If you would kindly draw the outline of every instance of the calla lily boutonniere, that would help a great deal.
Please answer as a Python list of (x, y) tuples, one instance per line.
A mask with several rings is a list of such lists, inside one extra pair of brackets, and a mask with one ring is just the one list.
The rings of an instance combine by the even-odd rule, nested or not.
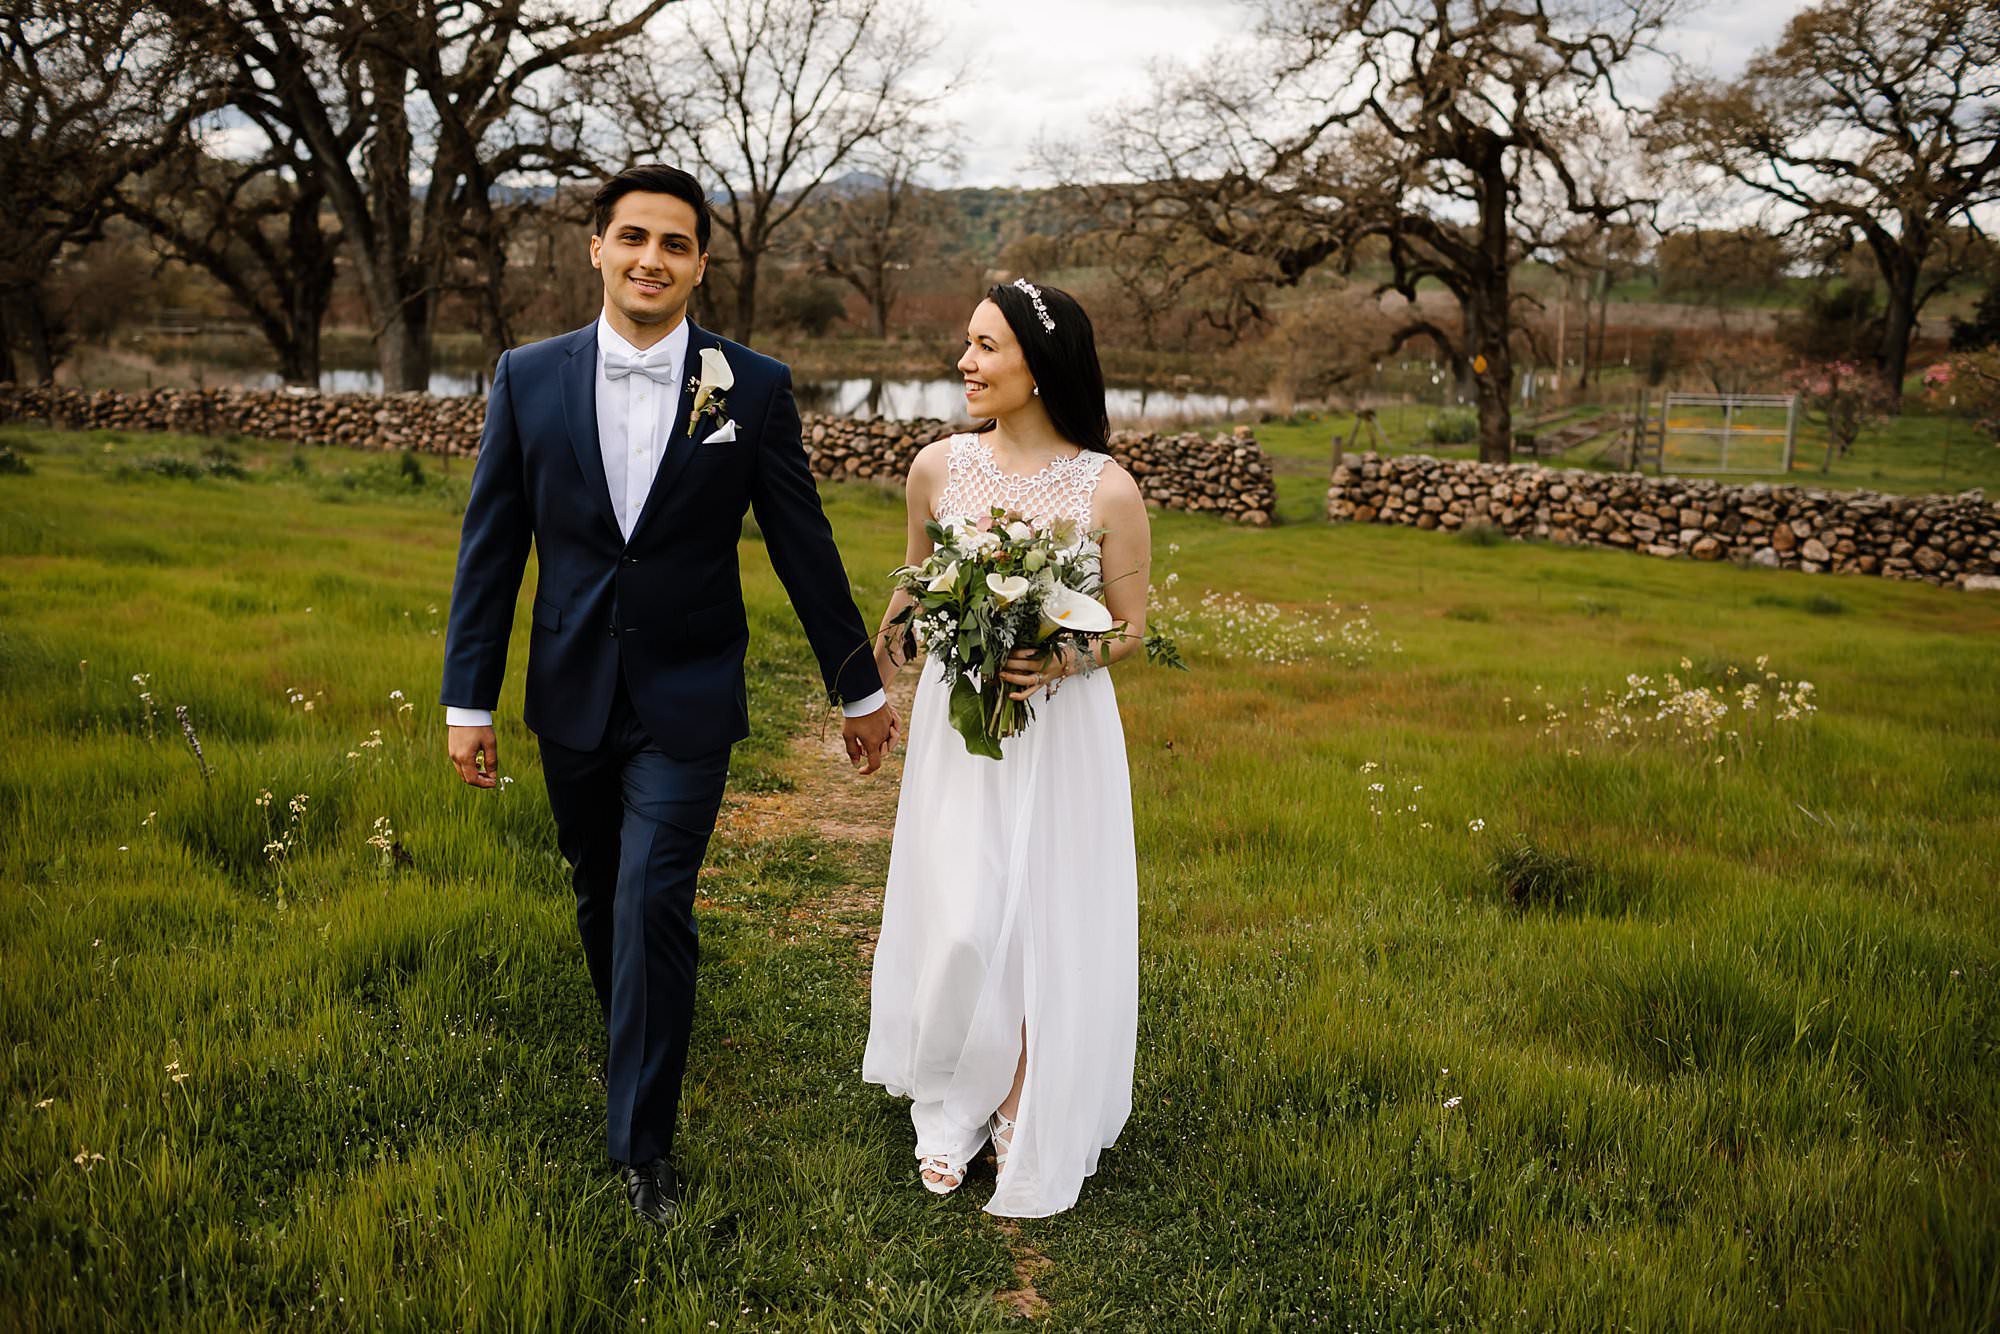
[(699, 423), (705, 415), (713, 413), (719, 416), (725, 408), (725, 392), (734, 385), (733, 372), (721, 350), (716, 348), (703, 348), (700, 352), (700, 373), (694, 380), (694, 395), (687, 431), (688, 436), (693, 436)]

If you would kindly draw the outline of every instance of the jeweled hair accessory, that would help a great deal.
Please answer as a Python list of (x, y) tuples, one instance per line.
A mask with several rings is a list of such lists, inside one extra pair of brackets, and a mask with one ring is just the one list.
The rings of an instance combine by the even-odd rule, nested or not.
[(1029, 296), (1041, 324), (1047, 332), (1054, 332), (1056, 326), (1044, 303), (1041, 290), (1024, 278), (1016, 278), (1012, 285)]

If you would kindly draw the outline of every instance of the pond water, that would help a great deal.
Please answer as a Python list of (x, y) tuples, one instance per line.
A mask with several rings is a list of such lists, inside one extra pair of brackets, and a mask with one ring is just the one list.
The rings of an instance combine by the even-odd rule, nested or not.
[[(801, 382), (795, 387), (802, 411), (857, 418), (883, 417), (900, 420), (916, 418), (964, 419), (963, 381), (956, 378), (904, 379), (851, 378)], [(1143, 389), (1111, 388), (1107, 390), (1107, 409), (1114, 422), (1144, 418), (1162, 420), (1211, 418), (1240, 414), (1255, 406), (1255, 400), (1219, 394)]]
[[(319, 386), (322, 392), (379, 394), (382, 390), (383, 378), (378, 368), (328, 368), (321, 372)], [(433, 370), (428, 383), (428, 393), (442, 397), (484, 394), (486, 387), (485, 377), (474, 372)], [(277, 388), (283, 385), (282, 377), (274, 372), (245, 380), (246, 385), (255, 388)]]
[[(927, 418), (964, 419), (963, 382), (955, 378), (904, 379), (848, 378), (798, 382), (794, 388), (802, 411), (849, 417), (899, 419)], [(1222, 394), (1113, 387), (1107, 390), (1107, 408), (1113, 421), (1209, 419), (1242, 414), (1258, 406), (1258, 400)], [(319, 385), (323, 392), (381, 393), (382, 377), (376, 368), (339, 368), (323, 370)], [(428, 391), (437, 396), (459, 396), (485, 393), (487, 379), (477, 372), (433, 370)], [(252, 387), (275, 388), (283, 383), (275, 373), (249, 379)]]

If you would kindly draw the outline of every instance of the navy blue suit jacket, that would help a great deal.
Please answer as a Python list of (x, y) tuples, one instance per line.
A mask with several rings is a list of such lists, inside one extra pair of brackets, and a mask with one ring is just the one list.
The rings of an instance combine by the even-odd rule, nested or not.
[[(524, 720), (536, 734), (576, 751), (600, 746), (621, 674), (638, 717), (661, 750), (680, 758), (715, 751), (749, 735), (742, 663), (749, 638), (736, 553), (744, 514), (753, 510), (767, 550), (818, 660), (830, 697), (854, 701), (881, 688), (872, 654), (808, 466), (788, 367), (694, 326), (684, 364), (692, 377), (704, 348), (721, 348), (735, 376), (721, 414), (706, 414), (693, 437), (686, 430), (692, 395), (685, 383), (652, 488), (628, 542), (621, 534), (608, 492), (595, 420), (596, 325), (506, 352), (496, 368), (465, 516), (449, 617), (441, 703), (490, 710), (498, 701), (518, 593), (531, 540), (538, 554)], [(732, 443), (701, 444), (727, 417), (737, 424)]]

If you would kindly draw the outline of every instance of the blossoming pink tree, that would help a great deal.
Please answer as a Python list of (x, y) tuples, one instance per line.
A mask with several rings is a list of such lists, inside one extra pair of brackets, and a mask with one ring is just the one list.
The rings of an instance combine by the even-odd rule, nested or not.
[(2000, 446), (2000, 345), (1957, 354), (1946, 361), (1933, 364), (1925, 370), (1922, 378), (1927, 397), (1934, 403), (1947, 406), (1955, 413), (1969, 418), (1984, 433)]
[(1828, 440), (1821, 472), (1829, 471), (1836, 454), (1844, 458), (1863, 428), (1888, 417), (1895, 408), (1888, 390), (1878, 377), (1865, 373), (1856, 362), (1833, 361), (1797, 367), (1788, 377), (1808, 420), (1824, 428)]

